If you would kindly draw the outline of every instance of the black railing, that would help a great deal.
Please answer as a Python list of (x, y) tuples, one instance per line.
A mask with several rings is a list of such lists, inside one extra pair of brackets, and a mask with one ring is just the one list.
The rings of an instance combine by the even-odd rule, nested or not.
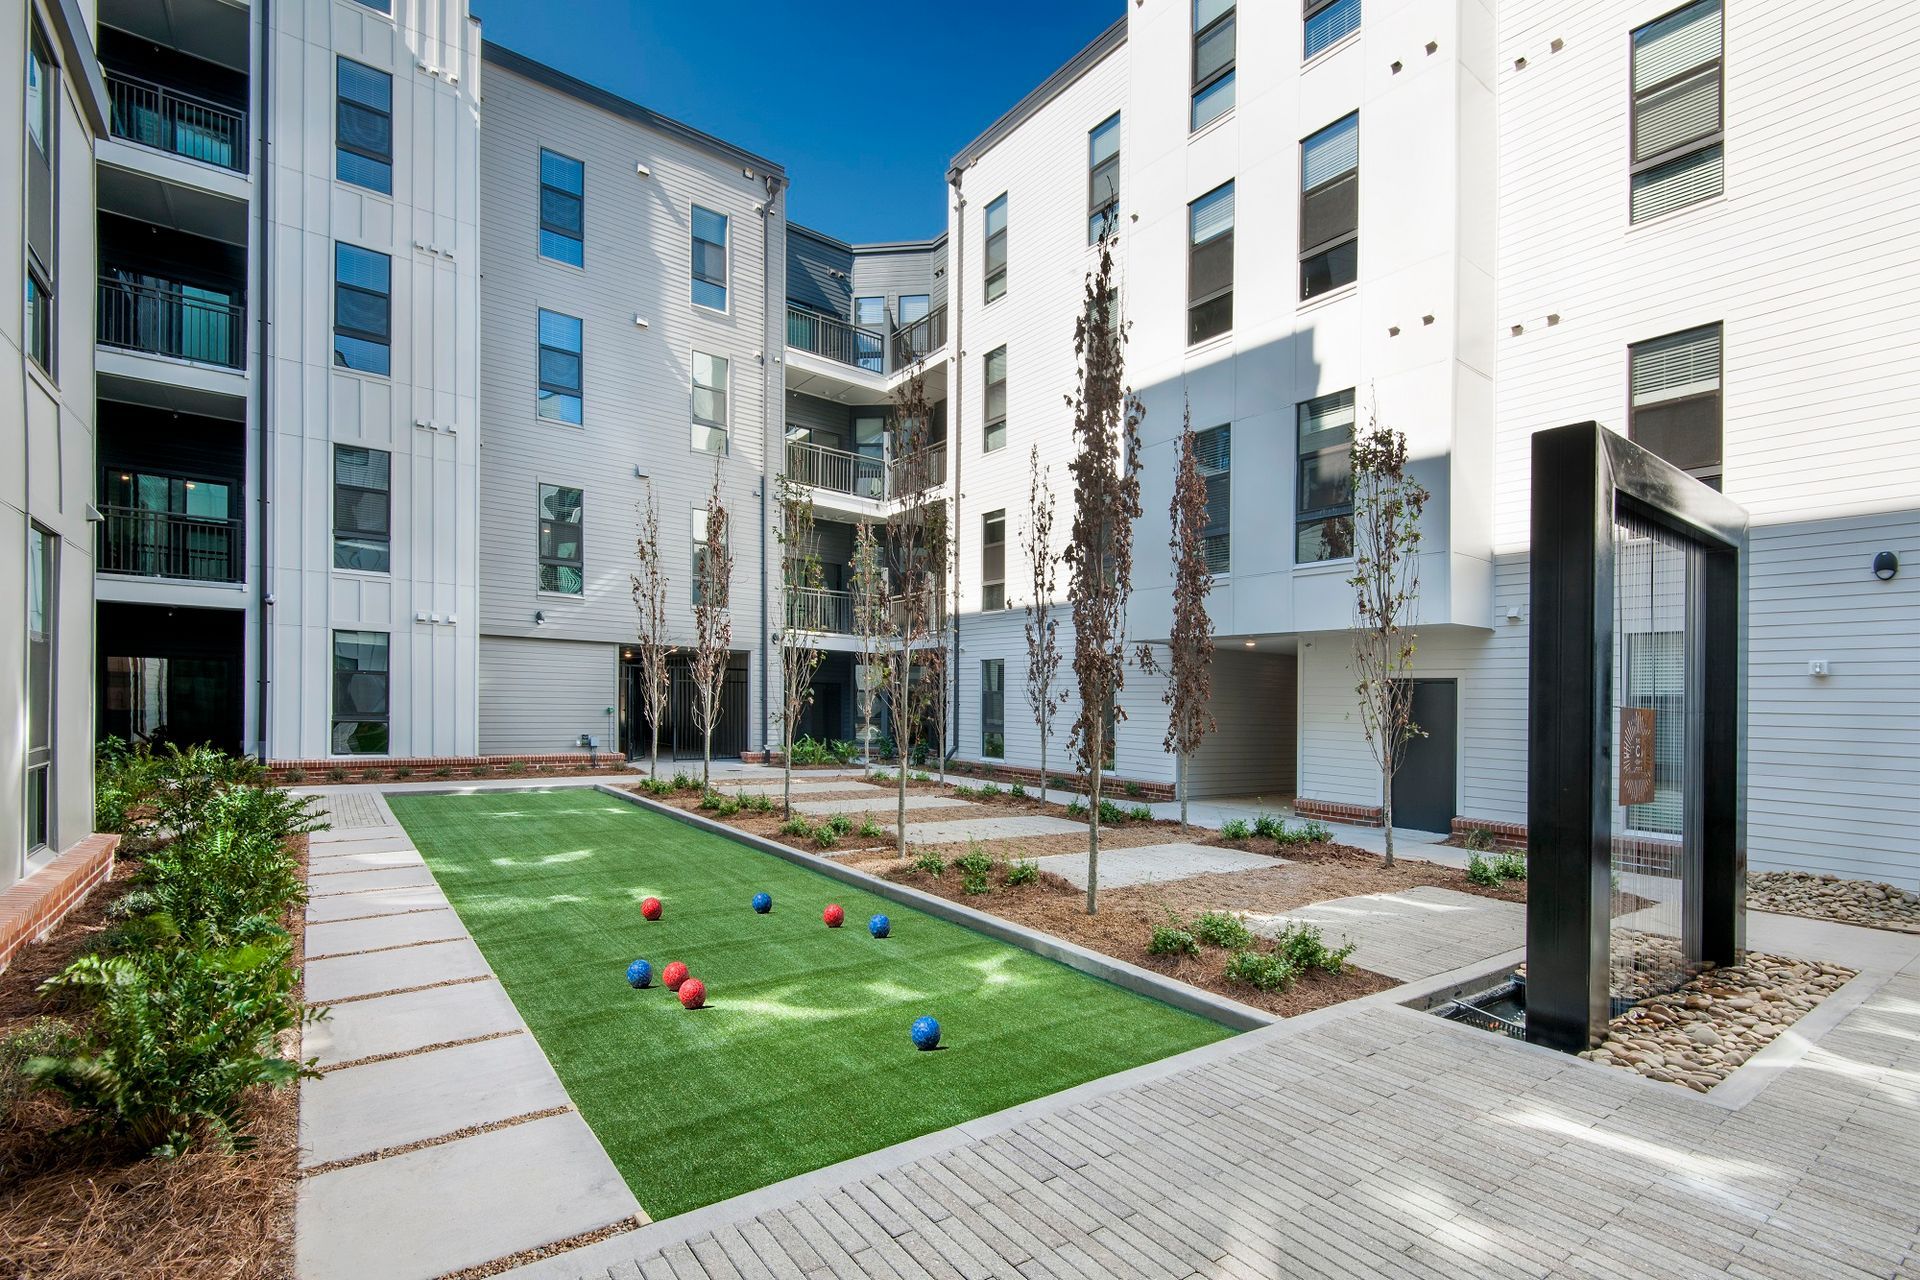
[(891, 492), (896, 494), (913, 493), (940, 485), (946, 480), (946, 447), (944, 443), (937, 443), (893, 460), (891, 476)]
[(243, 306), (209, 295), (213, 292), (173, 282), (145, 280), (139, 283), (103, 275), (98, 284), (98, 340), (101, 345), (192, 360), (234, 368), (244, 368)]
[(110, 131), (112, 136), (241, 173), (248, 172), (246, 114), (197, 97), (108, 69), (104, 73), (111, 105)]
[(212, 582), (239, 582), (243, 561), (242, 527), (239, 521), (117, 506), (102, 507), (103, 525), (100, 571), (108, 573)]
[(882, 459), (797, 440), (787, 444), (787, 474), (796, 483), (867, 498), (880, 499), (885, 496), (884, 486), (885, 468)]
[(787, 627), (794, 630), (840, 634), (850, 634), (853, 630), (851, 592), (821, 589), (793, 589), (789, 592), (787, 608)]
[(787, 341), (789, 346), (876, 373), (884, 373), (885, 339), (881, 333), (850, 324), (835, 317), (797, 307), (788, 306)]
[(944, 347), (947, 341), (947, 307), (943, 304), (925, 316), (897, 329), (893, 336), (893, 369), (902, 368)]

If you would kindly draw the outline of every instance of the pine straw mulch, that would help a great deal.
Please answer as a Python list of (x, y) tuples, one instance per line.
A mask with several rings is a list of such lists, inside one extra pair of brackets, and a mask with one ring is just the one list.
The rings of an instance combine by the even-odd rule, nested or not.
[[(297, 1180), (297, 1089), (258, 1091), (246, 1108), (244, 1125), (255, 1145), (237, 1156), (199, 1149), (172, 1161), (60, 1132), (79, 1117), (51, 1094), (28, 1094), (0, 1118), (0, 1277), (57, 1280), (277, 1280), (293, 1276), (294, 1203)], [(107, 926), (107, 907), (129, 889), (138, 865), (133, 858), (120, 858), (110, 881), (96, 888), (45, 942), (21, 952), (0, 978), (0, 1038), (43, 1016), (75, 1017), (35, 994), (40, 983), (93, 946)], [(303, 961), (302, 908), (289, 911), (297, 965)], [(306, 860), (305, 837), (296, 837), (303, 874)]]

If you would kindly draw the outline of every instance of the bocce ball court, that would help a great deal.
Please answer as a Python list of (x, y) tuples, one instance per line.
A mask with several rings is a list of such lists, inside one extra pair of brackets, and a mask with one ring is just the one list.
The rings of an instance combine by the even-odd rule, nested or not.
[[(573, 791), (390, 796), (390, 803), (585, 1118), (649, 1216), (662, 1218), (1229, 1036), (1223, 1026), (731, 840), (596, 792)], [(706, 1007), (689, 1011), (660, 983), (659, 974), (675, 960), (706, 985)], [(941, 1048), (917, 1051), (909, 1029), (924, 1014), (940, 1022)], [(644, 957), (656, 976), (646, 990), (629, 987), (626, 969)], [(845, 927), (829, 930), (820, 917), (830, 902), (845, 908)], [(877, 912), (891, 918), (890, 937), (875, 940), (865, 926)], [(651, 895), (664, 904), (659, 921), (644, 921), (639, 904)], [(751, 906), (760, 891), (774, 899), (766, 915)]]

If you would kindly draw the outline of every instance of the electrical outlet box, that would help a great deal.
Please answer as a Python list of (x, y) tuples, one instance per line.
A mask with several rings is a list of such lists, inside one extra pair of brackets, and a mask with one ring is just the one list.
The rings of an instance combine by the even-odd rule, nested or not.
[(1822, 657), (1808, 661), (1808, 674), (1813, 677), (1826, 677), (1830, 674), (1828, 661)]

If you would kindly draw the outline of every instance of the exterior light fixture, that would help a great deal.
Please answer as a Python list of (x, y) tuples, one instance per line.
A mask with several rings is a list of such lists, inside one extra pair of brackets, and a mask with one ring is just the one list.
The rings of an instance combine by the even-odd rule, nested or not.
[(534, 621), (536, 626), (545, 626), (546, 618), (544, 611), (535, 611)]
[(1892, 551), (1882, 551), (1876, 554), (1872, 562), (1872, 571), (1876, 579), (1889, 582), (1897, 576), (1899, 569), (1898, 557)]

